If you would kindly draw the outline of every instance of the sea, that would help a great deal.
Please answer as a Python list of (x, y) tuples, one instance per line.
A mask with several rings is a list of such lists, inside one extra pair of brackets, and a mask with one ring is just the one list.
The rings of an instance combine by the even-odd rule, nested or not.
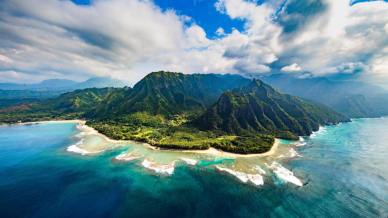
[[(302, 138), (297, 142), (281, 141), (278, 152), (269, 157), (230, 158), (176, 151), (158, 151), (133, 142), (123, 142), (101, 148), (101, 140), (92, 135), (86, 140), (78, 123), (48, 123), (0, 126), (0, 218), (31, 217), (159, 217), (345, 217), (388, 217), (388, 117), (375, 119), (355, 119), (350, 122), (321, 128), (311, 136)], [(76, 146), (88, 139), (90, 144), (83, 149)], [(98, 145), (97, 152), (88, 152), (84, 149)], [(126, 160), (116, 158), (128, 154)], [(256, 175), (255, 180), (246, 175)]]

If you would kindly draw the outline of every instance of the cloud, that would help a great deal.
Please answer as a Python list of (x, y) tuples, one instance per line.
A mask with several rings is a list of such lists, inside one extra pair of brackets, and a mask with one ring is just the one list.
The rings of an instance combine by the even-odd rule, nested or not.
[(386, 33), (388, 34), (388, 23), (386, 23), (384, 27)]
[(297, 72), (302, 70), (302, 69), (297, 63), (293, 63), (293, 64), (286, 66), (282, 67), (281, 70), (281, 71), (286, 72)]
[(264, 3), (259, 5), (252, 1), (236, 0), (219, 0), (215, 5), (216, 9), (234, 19), (240, 19), (246, 21), (244, 33), (236, 30), (222, 39), (225, 50), (224, 57), (230, 59), (235, 60), (234, 70), (241, 73), (261, 73), (270, 71), (269, 64), (270, 64), (278, 59), (277, 55), (281, 50), (281, 45), (279, 41), (279, 37), (282, 31), (281, 27), (271, 20), (271, 16), (273, 12), (273, 8)]
[(293, 34), (287, 41), (287, 45), (280, 58), (299, 63), (302, 68), (316, 75), (325, 75), (335, 73), (342, 73), (344, 66), (349, 66), (345, 69), (348, 74), (350, 69), (363, 69), (365, 74), (373, 74), (375, 59), (386, 54), (382, 54), (388, 45), (388, 37), (387, 32), (383, 30), (388, 21), (387, 15), (388, 11), (387, 3), (381, 2), (377, 2), (359, 3), (350, 7), (348, 0), (326, 0), (322, 2), (326, 5), (327, 10), (316, 17), (302, 29)]
[(12, 60), (8, 57), (4, 55), (0, 54), (0, 62), (4, 63), (2, 64), (7, 64), (12, 63)]
[[(225, 32), (223, 28), (222, 27), (218, 27), (220, 28), (217, 28), (216, 33), (216, 35), (221, 36), (225, 35)], [(388, 31), (388, 27), (387, 25), (387, 29)]]
[(133, 82), (138, 80), (150, 71), (161, 70), (181, 71), (187, 73), (201, 72), (250, 74), (255, 73), (266, 73), (275, 70), (290, 72), (303, 70), (317, 76), (339, 73), (362, 73), (364, 78), (387, 78), (388, 34), (388, 5), (382, 1), (358, 3), (350, 7), (348, 0), (290, 0), (278, 1), (218, 0), (215, 5), (215, 9), (232, 19), (240, 20), (245, 23), (243, 30), (234, 29), (227, 33), (221, 28), (217, 29), (217, 38), (208, 38), (204, 29), (193, 18), (178, 14), (171, 10), (163, 11), (151, 1), (145, 0), (94, 0), (91, 5), (81, 6), (65, 0), (3, 0), (0, 4), (0, 74), (16, 81), (28, 81), (33, 77), (41, 79), (56, 77), (62, 78), (83, 79), (92, 76), (111, 76)]
[[(204, 32), (198, 25), (187, 26), (183, 25), (187, 18), (178, 16), (172, 11), (163, 12), (149, 1), (135, 1), (116, 0), (108, 1), (98, 0), (89, 6), (82, 6), (76, 5), (69, 1), (43, 0), (33, 0), (29, 1), (19, 0), (10, 1), (6, 0), (0, 4), (0, 54), (14, 61), (11, 67), (0, 62), (0, 69), (4, 71), (11, 69), (21, 72), (32, 74), (39, 74), (50, 71), (57, 71), (72, 77), (88, 77), (94, 75), (110, 75), (124, 79), (137, 80), (147, 72), (137, 72), (138, 69), (145, 69), (151, 66), (142, 66), (152, 57), (162, 55), (196, 47), (206, 42)], [(155, 69), (159, 68), (158, 63), (154, 63)]]
[(41, 81), (47, 78), (53, 78), (68, 79), (60, 73), (54, 72), (48, 72), (37, 74), (33, 74), (25, 73), (11, 70), (7, 70), (5, 71), (0, 71), (0, 82), (3, 83), (13, 82), (18, 81), (22, 83), (36, 83)]

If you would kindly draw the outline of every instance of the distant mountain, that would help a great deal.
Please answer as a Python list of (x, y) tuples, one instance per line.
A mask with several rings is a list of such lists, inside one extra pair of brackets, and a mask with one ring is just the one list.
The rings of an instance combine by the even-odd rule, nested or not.
[(100, 104), (102, 100), (106, 98), (107, 95), (115, 90), (117, 88), (90, 88), (86, 89), (78, 90), (71, 92), (62, 94), (55, 98), (49, 99), (44, 100), (39, 102), (25, 102), (22, 104), (1, 109), (0, 110), (0, 114), (9, 114), (3, 118), (3, 122), (15, 122), (15, 120), (31, 121), (41, 117), (45, 119), (53, 118), (59, 116), (66, 118), (66, 117), (73, 118), (79, 118), (87, 111), (93, 109), (96, 105)]
[(47, 90), (54, 89), (59, 90), (68, 89), (68, 88), (77, 84), (77, 82), (71, 80), (61, 79), (51, 79), (49, 80), (45, 80), (39, 83), (33, 84), (28, 84), (8, 83), (0, 83), (0, 90)]
[(294, 138), (299, 135), (308, 135), (317, 130), (322, 125), (333, 124), (344, 121), (349, 121), (346, 117), (335, 112), (325, 106), (306, 101), (296, 97), (280, 93), (268, 85), (257, 79), (251, 82), (248, 86), (224, 93), (213, 106), (208, 109), (204, 114), (194, 121), (195, 125), (204, 130), (219, 130), (235, 134), (258, 133), (270, 134), (285, 138)]
[(116, 80), (109, 77), (96, 77), (87, 80), (83, 82), (76, 82), (71, 80), (61, 79), (55, 79), (45, 80), (39, 83), (35, 84), (27, 84), (5, 83), (0, 83), (0, 108), (25, 103), (43, 100), (56, 97), (64, 93), (69, 92), (80, 89), (93, 88), (116, 87), (123, 87), (126, 85), (122, 81)]
[(208, 106), (215, 102), (222, 93), (228, 90), (245, 85), (249, 83), (249, 79), (236, 75), (199, 74), (189, 74), (166, 72), (157, 72), (151, 73), (145, 77), (134, 86), (133, 89), (117, 90), (117, 93), (111, 93), (104, 103), (97, 108), (93, 116), (103, 117), (107, 117), (124, 115), (136, 112), (147, 112), (151, 114), (172, 115), (187, 111), (203, 111)]
[(93, 88), (116, 87), (123, 87), (126, 85), (122, 81), (113, 79), (110, 77), (95, 77), (82, 82), (76, 82), (71, 80), (63, 79), (55, 79), (45, 80), (39, 83), (33, 84), (28, 84), (6, 83), (0, 83), (0, 90), (19, 90), (42, 91), (70, 91), (78, 89)]
[(77, 84), (77, 82), (71, 80), (61, 79), (48, 79), (50, 80), (45, 80), (39, 83), (35, 84), (31, 84), (29, 88), (31, 90), (58, 90), (69, 89), (69, 87), (76, 86)]
[(234, 75), (200, 74), (186, 74), (160, 71), (152, 73), (146, 76), (132, 88), (98, 88), (80, 89), (63, 94), (57, 97), (32, 103), (26, 103), (0, 109), (0, 123), (6, 123), (58, 119), (86, 119), (91, 126), (106, 135), (115, 139), (125, 139), (146, 142), (152, 145), (166, 148), (187, 149), (205, 149), (212, 147), (236, 153), (260, 153), (268, 151), (274, 143), (274, 137), (289, 139), (298, 139), (298, 135), (308, 135), (319, 128), (319, 125), (334, 124), (348, 119), (324, 106), (309, 102), (296, 97), (279, 93), (275, 89), (259, 80), (250, 80), (240, 76)]
[(125, 84), (124, 82), (119, 80), (113, 79), (110, 77), (93, 77), (95, 78), (91, 78), (83, 82), (77, 83), (74, 87), (74, 89), (96, 88), (115, 87), (122, 87), (126, 86), (126, 82)]
[(307, 99), (324, 104), (343, 114), (353, 118), (368, 117), (376, 117), (388, 115), (388, 104), (381, 104), (381, 102), (386, 102), (388, 99), (388, 91), (378, 86), (375, 86), (367, 83), (352, 81), (337, 81), (326, 78), (299, 78), (295, 76), (284, 74), (275, 74), (269, 76), (259, 77), (264, 81), (274, 87), (285, 93), (298, 96)]

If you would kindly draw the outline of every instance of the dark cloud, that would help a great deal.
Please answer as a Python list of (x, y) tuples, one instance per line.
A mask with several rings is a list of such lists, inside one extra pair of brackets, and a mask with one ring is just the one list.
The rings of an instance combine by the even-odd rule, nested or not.
[(276, 12), (274, 17), (276, 22), (282, 26), (284, 33), (291, 33), (297, 31), (305, 25), (315, 17), (322, 13), (326, 11), (328, 6), (326, 5), (324, 1), (320, 0), (285, 0), (283, 4), (281, 4)]

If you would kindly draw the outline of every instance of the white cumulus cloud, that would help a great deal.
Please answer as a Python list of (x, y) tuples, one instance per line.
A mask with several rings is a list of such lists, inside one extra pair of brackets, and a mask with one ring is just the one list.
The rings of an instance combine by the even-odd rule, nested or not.
[(281, 68), (281, 71), (286, 72), (297, 72), (302, 70), (302, 69), (297, 63), (293, 63), (293, 64), (285, 66)]
[(363, 72), (363, 78), (370, 80), (388, 81), (387, 69), (388, 41), (388, 4), (380, 1), (360, 3), (350, 6), (348, 0), (319, 0), (326, 6), (324, 11), (314, 16), (301, 28), (291, 33), (284, 32), (285, 27), (274, 21), (274, 14), (285, 12), (278, 9), (279, 4), (272, 1), (261, 3), (249, 0), (218, 0), (215, 5), (215, 9), (233, 19), (241, 20), (245, 23), (242, 30), (235, 29), (227, 33), (220, 27), (216, 32), (217, 38), (209, 38), (204, 29), (191, 18), (185, 15), (179, 15), (171, 10), (163, 11), (151, 1), (137, 0), (94, 0), (89, 6), (79, 6), (67, 0), (2, 0), (0, 6), (0, 80), (31, 81), (31, 76), (40, 79), (59, 77), (60, 78), (84, 79), (91, 76), (111, 76), (133, 82), (138, 80), (150, 71), (159, 70), (179, 71), (188, 73), (201, 72), (250, 74), (270, 72), (275, 62), (280, 62), (282, 72), (307, 71), (314, 75), (325, 75), (335, 73)]

